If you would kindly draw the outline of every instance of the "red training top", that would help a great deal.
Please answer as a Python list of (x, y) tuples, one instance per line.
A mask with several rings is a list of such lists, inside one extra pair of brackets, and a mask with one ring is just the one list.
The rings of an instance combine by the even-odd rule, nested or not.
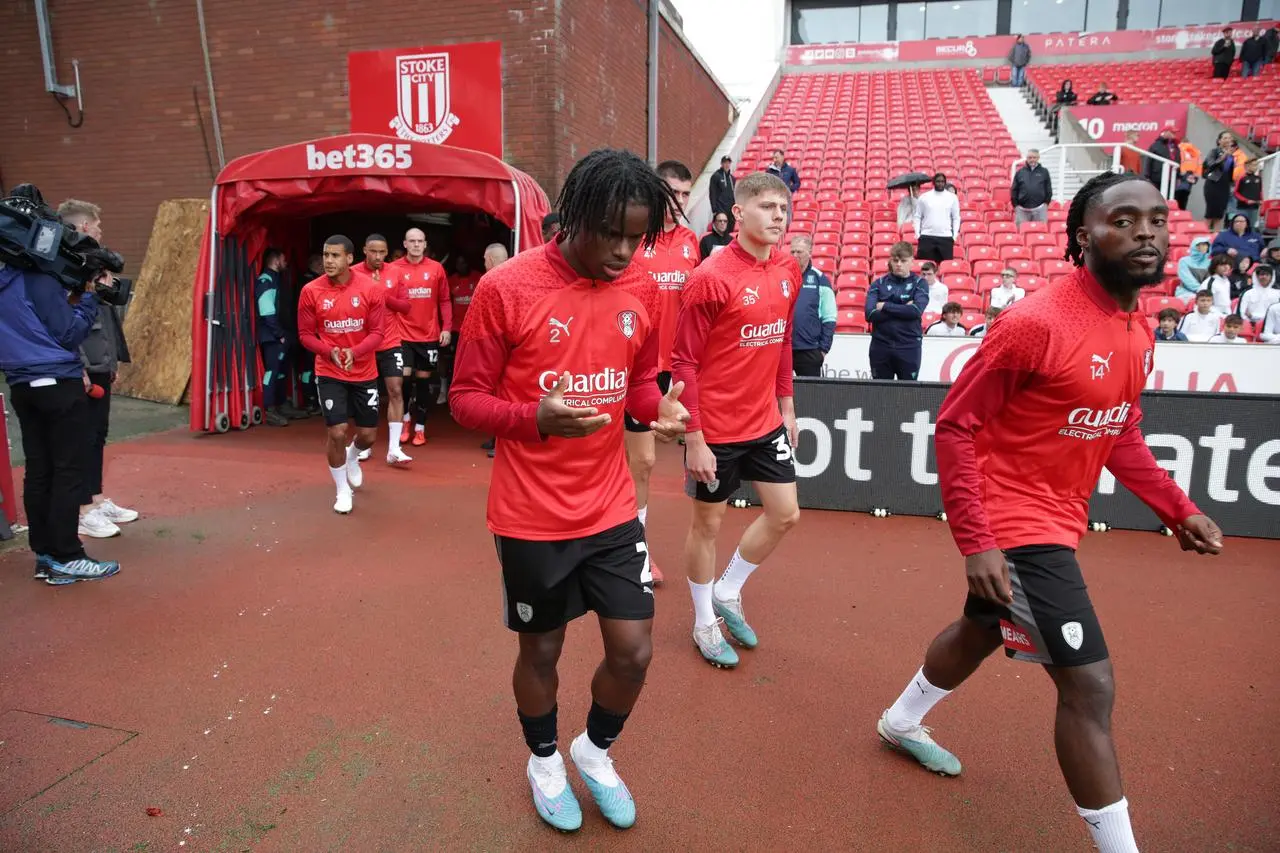
[(675, 331), (682, 293), (686, 279), (699, 262), (700, 254), (697, 236), (688, 228), (677, 224), (672, 230), (663, 232), (657, 239), (654, 246), (644, 250), (632, 261), (647, 270), (657, 284), (662, 298), (659, 322), (659, 371), (671, 371), (671, 353), (675, 339)]
[(425, 257), (415, 265), (405, 256), (391, 265), (405, 288), (405, 292), (410, 304), (408, 311), (398, 316), (401, 336), (404, 341), (419, 343), (437, 343), (442, 330), (452, 329), (452, 306), (447, 278), (443, 267), (433, 259)]
[[(450, 408), (459, 424), (497, 437), (498, 447), (488, 499), (488, 526), (494, 534), (527, 540), (554, 541), (586, 537), (634, 519), (638, 509), (623, 442), (623, 408), (645, 423), (655, 420), (661, 395), (657, 387), (657, 337), (654, 321), (660, 298), (651, 277), (633, 265), (613, 284), (579, 277), (564, 259), (556, 239), (540, 250), (525, 251), (482, 276), (463, 328), (450, 393)], [(536, 418), (538, 406), (566, 370), (571, 374), (571, 389), (563, 396), (567, 406), (594, 407), (613, 420), (586, 438), (541, 437)]]
[(379, 351), (394, 350), (402, 344), (402, 338), (399, 317), (409, 310), (410, 304), (406, 293), (406, 289), (391, 265), (385, 263), (376, 271), (369, 269), (366, 262), (362, 262), (350, 268), (354, 272), (384, 286), (383, 299), (386, 310), (383, 340), (379, 346)]
[(756, 440), (776, 430), (782, 422), (777, 398), (792, 396), (792, 316), (802, 277), (797, 261), (775, 246), (768, 260), (760, 261), (748, 253), (735, 238), (723, 251), (715, 253), (693, 271), (684, 287), (672, 356), (672, 380), (686, 383), (680, 399), (690, 415), (687, 431), (702, 431), (708, 444), (723, 444)]
[(457, 276), (449, 283), (452, 305), (452, 323), (451, 328), (455, 333), (460, 331), (468, 308), (481, 277), (481, 273), (473, 270), (464, 276)]
[[(353, 274), (346, 284), (337, 284), (324, 275), (306, 284), (301, 292), (298, 309), (299, 340), (308, 350), (316, 354), (315, 371), (317, 375), (348, 382), (363, 382), (377, 379), (375, 351), (381, 346), (385, 321), (383, 298), (379, 288), (369, 279)], [(330, 357), (333, 347), (353, 350), (354, 362), (350, 372), (339, 368)]]
[(936, 420), (935, 445), (942, 498), (953, 536), (963, 555), (1035, 544), (1076, 548), (1087, 523), (1088, 501), (1104, 465), (1172, 529), (1198, 510), (1154, 458), (1141, 435), (1139, 397), (1153, 366), (1154, 337), (1142, 312), (1124, 313), (1087, 270), (1083, 268), (1018, 301), (1001, 313), (948, 393)]

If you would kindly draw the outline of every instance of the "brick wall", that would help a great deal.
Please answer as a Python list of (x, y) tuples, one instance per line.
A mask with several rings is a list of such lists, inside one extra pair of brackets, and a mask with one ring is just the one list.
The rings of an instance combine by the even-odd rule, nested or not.
[[(226, 159), (287, 143), (348, 131), (346, 55), (349, 51), (461, 41), (502, 40), (506, 160), (536, 178), (552, 197), (574, 160), (599, 145), (623, 145), (645, 154), (645, 3), (641, 0), (536, 0), (521, 9), (504, 0), (434, 3), (429, 14), (405, 14), (403, 4), (386, 0), (355, 0), (302, 4), (289, 0), (218, 0), (204, 5)], [(192, 91), (197, 91), (211, 158), (217, 168), (195, 3), (170, 0), (108, 4), (86, 0), (49, 0), (59, 83), (72, 81), (71, 59), (79, 59), (86, 111), (83, 127), (72, 129), (52, 95), (45, 93), (34, 5), (30, 0), (0, 3), (0, 78), (5, 81), (6, 109), (0, 112), (0, 180), (6, 189), (24, 180), (36, 183), (53, 203), (73, 194), (102, 204), (107, 241), (127, 256), (133, 273), (140, 267), (157, 205), (168, 198), (208, 196), (211, 177)], [(663, 91), (659, 108), (661, 156), (682, 159), (698, 172), (729, 125), (726, 99), (664, 21)]]

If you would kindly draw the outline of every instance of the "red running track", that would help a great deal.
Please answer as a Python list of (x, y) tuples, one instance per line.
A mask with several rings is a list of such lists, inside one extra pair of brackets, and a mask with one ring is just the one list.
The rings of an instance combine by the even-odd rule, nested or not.
[[(524, 776), (525, 751), (508, 686), (515, 642), (501, 624), (496, 558), (482, 519), (489, 463), (473, 437), (453, 432), (417, 451), (418, 467), (405, 473), (370, 464), (352, 516), (335, 517), (317, 422), (214, 438), (172, 433), (113, 445), (108, 449), (110, 493), (145, 513), (121, 538), (92, 545), (93, 553), (122, 560), (122, 575), (105, 582), (56, 589), (33, 580), (27, 551), (0, 556), (0, 850), (33, 851), (604, 849), (1087, 851), (1091, 846), (1058, 774), (1051, 737), (1054, 696), (1040, 669), (996, 657), (929, 717), (937, 737), (966, 763), (960, 779), (938, 778), (879, 746), (874, 722), (914, 671), (931, 636), (958, 613), (963, 597), (961, 566), (943, 523), (812, 511), (748, 587), (748, 611), (763, 640), (735, 672), (715, 671), (698, 658), (689, 638), (691, 609), (682, 579), (660, 591), (650, 683), (613, 753), (639, 804), (638, 826), (622, 834), (605, 825), (576, 781), (587, 821), (576, 837), (559, 837), (534, 816)], [(1145, 850), (1262, 850), (1280, 849), (1278, 742), (1280, 542), (1231, 539), (1221, 559), (1195, 558), (1155, 534), (1113, 533), (1088, 537), (1080, 551), (1115, 659), (1119, 692), (1115, 726), (1137, 835)], [(565, 747), (586, 720), (588, 678), (601, 652), (590, 616), (572, 627), (561, 671), (561, 741)], [(673, 576), (688, 510), (679, 494), (678, 447), (663, 447), (649, 522), (654, 556)], [(720, 557), (756, 511), (730, 510)]]

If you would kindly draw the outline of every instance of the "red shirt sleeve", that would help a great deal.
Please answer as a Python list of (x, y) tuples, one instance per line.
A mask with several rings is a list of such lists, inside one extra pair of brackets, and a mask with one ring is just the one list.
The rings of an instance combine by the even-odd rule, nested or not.
[(438, 301), (441, 318), (441, 330), (446, 331), (452, 330), (453, 326), (453, 309), (451, 292), (447, 275), (442, 275), (441, 279), (440, 290)]
[(504, 308), (499, 290), (493, 283), (483, 282), (477, 288), (463, 325), (452, 381), (449, 387), (449, 401), (452, 414), (460, 425), (508, 440), (537, 442), (543, 439), (538, 429), (536, 417), (538, 403), (520, 404), (501, 399), (497, 393), (509, 355), (509, 349)]
[(1033, 375), (1048, 345), (1049, 335), (1047, 326), (1023, 314), (1011, 314), (1003, 321), (994, 325), (950, 389), (939, 411), (935, 431), (935, 450), (943, 503), (954, 540), (963, 555), (968, 556), (998, 547), (982, 499), (982, 480), (976, 459), (975, 435)]
[(657, 420), (659, 403), (662, 395), (656, 381), (658, 372), (658, 355), (660, 347), (660, 336), (658, 324), (654, 324), (636, 356), (629, 379), (626, 406), (627, 410), (635, 420), (646, 425)]
[(397, 274), (395, 288), (386, 290), (384, 298), (386, 308), (393, 312), (400, 314), (408, 313), (411, 306), (406, 292), (404, 283)]
[(676, 336), (672, 354), (672, 381), (685, 383), (680, 400), (690, 415), (686, 431), (693, 432), (702, 430), (698, 404), (699, 395), (697, 371), (703, 357), (712, 325), (725, 304), (725, 289), (717, 279), (700, 268), (693, 273), (686, 284), (677, 321)]
[(1154, 511), (1167, 528), (1173, 530), (1190, 516), (1201, 512), (1164, 468), (1159, 466), (1138, 428), (1143, 416), (1136, 401), (1105, 465), (1124, 486)]
[(299, 340), (306, 349), (315, 354), (322, 357), (329, 357), (330, 351), (320, 339), (318, 335), (313, 300), (310, 291), (304, 290), (298, 305), (297, 323)]
[(788, 257), (787, 272), (791, 277), (793, 291), (796, 295), (792, 298), (779, 361), (779, 365), (775, 385), (775, 395), (779, 398), (793, 397), (793, 375), (794, 363), (792, 346), (793, 336), (794, 313), (799, 290), (803, 282), (803, 273), (795, 259)]
[(381, 286), (376, 284), (367, 288), (365, 297), (368, 301), (369, 308), (366, 319), (367, 334), (352, 350), (353, 358), (360, 358), (376, 350), (382, 343), (385, 332), (386, 314), (382, 297), (375, 289)]

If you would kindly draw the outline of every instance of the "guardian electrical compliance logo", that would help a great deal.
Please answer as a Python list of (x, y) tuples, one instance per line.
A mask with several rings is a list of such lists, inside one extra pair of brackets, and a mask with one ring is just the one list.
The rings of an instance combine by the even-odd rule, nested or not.
[(396, 56), (396, 74), (397, 114), (388, 125), (399, 138), (441, 145), (460, 123), (459, 117), (451, 111), (450, 58), (448, 52)]

